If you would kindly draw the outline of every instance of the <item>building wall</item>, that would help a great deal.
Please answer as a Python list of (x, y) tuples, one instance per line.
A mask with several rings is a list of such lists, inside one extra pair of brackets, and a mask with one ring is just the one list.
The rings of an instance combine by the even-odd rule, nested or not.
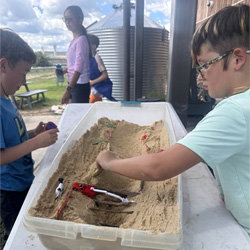
[[(218, 0), (210, 1), (202, 0), (198, 0), (197, 12), (196, 21), (196, 28), (197, 28), (208, 18), (217, 12), (221, 9), (227, 6), (229, 6), (241, 4), (246, 4), (250, 5), (250, 0)], [(213, 2), (213, 6), (211, 7), (209, 7), (207, 6), (208, 2)]]

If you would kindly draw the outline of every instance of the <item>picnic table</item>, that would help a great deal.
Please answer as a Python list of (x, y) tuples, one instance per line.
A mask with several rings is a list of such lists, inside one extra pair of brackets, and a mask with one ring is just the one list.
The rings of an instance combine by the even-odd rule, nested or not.
[[(20, 109), (22, 109), (26, 106), (30, 107), (28, 108), (31, 109), (32, 109), (32, 104), (41, 101), (45, 101), (45, 95), (44, 93), (48, 90), (44, 89), (39, 89), (30, 91), (28, 85), (29, 83), (33, 83), (31, 82), (27, 82), (22, 85), (23, 86), (24, 86), (26, 90), (26, 92), (14, 95), (11, 95), (11, 99), (14, 104)], [(17, 102), (16, 97), (20, 98), (19, 99)], [(40, 98), (40, 94), (41, 96), (43, 98)], [(36, 96), (34, 99), (33, 96)], [(18, 102), (19, 100), (19, 104), (18, 106)], [(25, 102), (26, 100), (26, 104)]]

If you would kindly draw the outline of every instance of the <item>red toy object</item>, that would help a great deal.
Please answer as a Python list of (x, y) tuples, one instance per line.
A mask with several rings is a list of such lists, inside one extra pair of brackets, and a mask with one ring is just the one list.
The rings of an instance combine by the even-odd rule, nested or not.
[(112, 197), (116, 198), (122, 201), (123, 202), (133, 202), (135, 201), (131, 201), (126, 198), (122, 197), (119, 195), (109, 192), (106, 190), (101, 189), (97, 189), (93, 186), (85, 184), (81, 184), (76, 182), (76, 183), (73, 184), (72, 189), (78, 191), (92, 199), (94, 198), (95, 193), (100, 193), (105, 194)]
[(112, 197), (114, 197), (121, 200), (122, 202), (127, 203), (132, 203), (135, 201), (131, 201), (116, 194), (108, 192), (108, 191), (100, 189), (96, 189), (95, 187), (91, 185), (83, 184), (76, 182), (73, 185), (66, 198), (57, 212), (56, 219), (59, 219), (60, 215), (62, 211), (66, 205), (72, 192), (72, 190), (78, 191), (92, 199), (94, 198), (95, 193), (100, 193), (108, 195)]
[(56, 124), (55, 124), (52, 122), (48, 122), (45, 126), (45, 130), (56, 129), (57, 128)]
[(95, 192), (93, 189), (94, 187), (90, 185), (83, 184), (76, 182), (75, 182), (72, 187), (73, 190), (81, 192), (82, 194), (86, 195), (92, 199), (94, 198)]

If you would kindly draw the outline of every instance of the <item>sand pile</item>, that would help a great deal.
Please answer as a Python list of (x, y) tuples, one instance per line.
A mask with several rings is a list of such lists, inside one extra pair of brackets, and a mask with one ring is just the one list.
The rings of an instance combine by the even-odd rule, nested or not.
[[(55, 219), (58, 211), (72, 187), (73, 183), (77, 182), (91, 185), (112, 191), (117, 190), (123, 190), (131, 192), (126, 198), (135, 202), (126, 206), (120, 202), (115, 198), (111, 198), (104, 194), (96, 194), (94, 200), (73, 189), (67, 204), (62, 211), (59, 218), (61, 220), (70, 221), (79, 223), (127, 228), (150, 231), (152, 233), (163, 233), (178, 234), (178, 222), (179, 218), (177, 198), (178, 181), (177, 177), (165, 181), (157, 182), (145, 182), (142, 192), (140, 191), (141, 185), (141, 181), (134, 180), (109, 172), (97, 170), (95, 161), (99, 152), (108, 148), (116, 154), (118, 158), (125, 158), (148, 153), (146, 145), (151, 149), (150, 153), (157, 152), (161, 149), (166, 149), (169, 145), (168, 135), (162, 121), (155, 122), (152, 126), (142, 126), (124, 121), (112, 120), (105, 118), (100, 118), (98, 122), (79, 139), (72, 148), (62, 156), (59, 166), (50, 179), (47, 186), (38, 201), (36, 207), (31, 208), (29, 212), (32, 216)], [(58, 185), (58, 178), (64, 178), (64, 191), (62, 197), (55, 201), (55, 191)], [(102, 203), (102, 201), (114, 202), (117, 205), (107, 205)], [(111, 132), (110, 141), (108, 139)]]

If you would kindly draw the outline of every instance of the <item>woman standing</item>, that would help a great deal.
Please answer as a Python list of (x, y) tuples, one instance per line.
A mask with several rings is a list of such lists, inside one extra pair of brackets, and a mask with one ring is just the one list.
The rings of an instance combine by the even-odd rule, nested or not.
[(82, 24), (84, 17), (82, 10), (79, 6), (68, 6), (64, 12), (63, 20), (68, 28), (73, 34), (73, 38), (68, 48), (66, 56), (67, 56), (67, 67), (64, 71), (64, 73), (68, 73), (68, 86), (62, 97), (62, 104), (69, 103), (70, 98), (73, 103), (88, 103), (89, 101), (90, 88), (89, 79), (89, 65), (88, 61), (91, 56), (91, 52), (87, 36), (87, 33), (85, 28)]

